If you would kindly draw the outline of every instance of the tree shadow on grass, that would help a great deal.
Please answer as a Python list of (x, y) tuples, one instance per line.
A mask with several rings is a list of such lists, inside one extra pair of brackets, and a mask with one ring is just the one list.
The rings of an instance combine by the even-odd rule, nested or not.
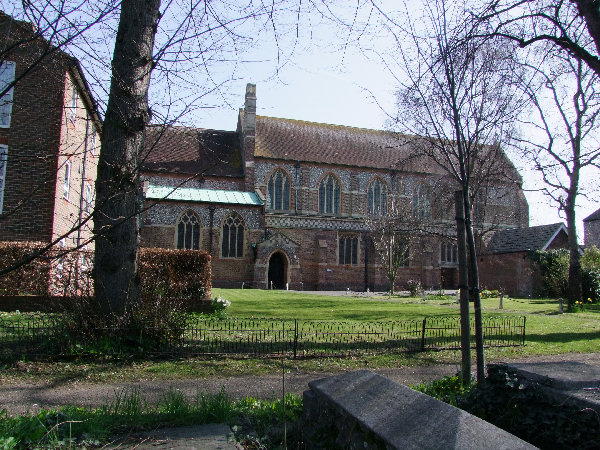
[(525, 340), (526, 342), (555, 343), (565, 343), (569, 342), (600, 339), (600, 329), (599, 331), (593, 332), (578, 333), (572, 332), (541, 334), (531, 334), (527, 333)]

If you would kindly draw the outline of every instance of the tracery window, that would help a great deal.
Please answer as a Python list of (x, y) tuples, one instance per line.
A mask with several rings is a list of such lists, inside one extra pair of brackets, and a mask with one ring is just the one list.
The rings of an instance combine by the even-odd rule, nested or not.
[(338, 251), (339, 264), (342, 265), (346, 264), (351, 265), (358, 265), (358, 252), (359, 248), (358, 243), (358, 236), (354, 235), (340, 235), (338, 239), (339, 250)]
[(414, 189), (413, 194), (413, 217), (416, 219), (429, 219), (431, 216), (431, 207), (430, 194), (429, 187), (423, 183), (419, 183)]
[(457, 264), (457, 245), (452, 243), (442, 242), (441, 246), (440, 259), (441, 263), (448, 264)]
[(383, 215), (387, 213), (387, 188), (384, 182), (381, 179), (377, 178), (371, 182), (368, 188), (367, 195), (367, 214)]
[(282, 170), (278, 168), (270, 177), (268, 183), (268, 190), (267, 209), (286, 211), (290, 209), (290, 180), (286, 173)]
[(198, 250), (199, 248), (200, 232), (200, 222), (196, 213), (191, 210), (186, 210), (179, 218), (177, 225), (177, 249), (187, 249)]
[(341, 193), (340, 184), (337, 178), (332, 174), (327, 174), (321, 181), (319, 187), (319, 213), (330, 214), (340, 214), (340, 197)]
[(244, 233), (244, 224), (243, 220), (239, 215), (234, 213), (228, 216), (223, 223), (222, 234), (222, 257), (239, 258), (243, 257)]

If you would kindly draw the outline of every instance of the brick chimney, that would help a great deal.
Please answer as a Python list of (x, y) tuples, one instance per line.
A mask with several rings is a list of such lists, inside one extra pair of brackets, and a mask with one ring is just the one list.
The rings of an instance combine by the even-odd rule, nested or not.
[(240, 112), (238, 127), (238, 131), (241, 131), (243, 164), (245, 179), (245, 190), (253, 193), (255, 189), (254, 168), (255, 135), (256, 123), (256, 85), (248, 83), (246, 87), (245, 101), (244, 108)]

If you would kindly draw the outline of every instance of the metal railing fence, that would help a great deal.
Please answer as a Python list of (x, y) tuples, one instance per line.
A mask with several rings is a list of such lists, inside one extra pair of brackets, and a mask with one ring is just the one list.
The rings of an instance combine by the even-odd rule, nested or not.
[[(84, 339), (71, 332), (60, 315), (42, 315), (28, 314), (16, 317), (0, 317), (0, 358), (11, 358), (29, 355), (65, 355), (77, 353), (102, 353), (115, 348), (110, 336), (128, 336), (129, 342), (151, 354), (170, 353), (180, 355), (222, 354), (237, 355), (306, 357), (337, 356), (370, 353), (412, 352), (460, 348), (460, 318), (456, 316), (426, 317), (420, 320), (386, 321), (329, 321), (290, 319), (232, 318), (223, 319), (205, 318), (192, 318), (183, 329), (171, 330), (149, 327), (144, 330), (100, 329), (96, 339)], [(501, 317), (483, 317), (484, 344), (489, 347), (519, 346), (525, 344), (525, 330), (526, 320), (525, 316), (505, 316)], [(471, 320), (471, 338), (474, 346), (474, 322)]]

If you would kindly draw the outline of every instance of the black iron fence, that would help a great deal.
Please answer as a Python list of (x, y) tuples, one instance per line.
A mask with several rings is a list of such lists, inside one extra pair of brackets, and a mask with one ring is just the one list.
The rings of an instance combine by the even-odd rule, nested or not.
[[(428, 317), (418, 320), (367, 322), (320, 321), (291, 319), (191, 319), (185, 328), (174, 334), (156, 328), (148, 329), (144, 332), (131, 332), (130, 337), (139, 348), (148, 348), (149, 353), (171, 353), (181, 355), (217, 354), (304, 357), (337, 356), (372, 353), (410, 352), (460, 348), (460, 318), (456, 316)], [(23, 315), (0, 317), (0, 357), (11, 358), (27, 355), (41, 355), (103, 352), (103, 348), (111, 349), (111, 334), (122, 336), (125, 330), (105, 329), (94, 342), (77, 338), (67, 329), (60, 315)], [(516, 346), (524, 344), (526, 318), (522, 316), (505, 316), (501, 317), (485, 317), (483, 321), (484, 345), (491, 347)], [(163, 336), (159, 347), (145, 346), (144, 335)], [(474, 323), (471, 322), (472, 345), (474, 345)]]

